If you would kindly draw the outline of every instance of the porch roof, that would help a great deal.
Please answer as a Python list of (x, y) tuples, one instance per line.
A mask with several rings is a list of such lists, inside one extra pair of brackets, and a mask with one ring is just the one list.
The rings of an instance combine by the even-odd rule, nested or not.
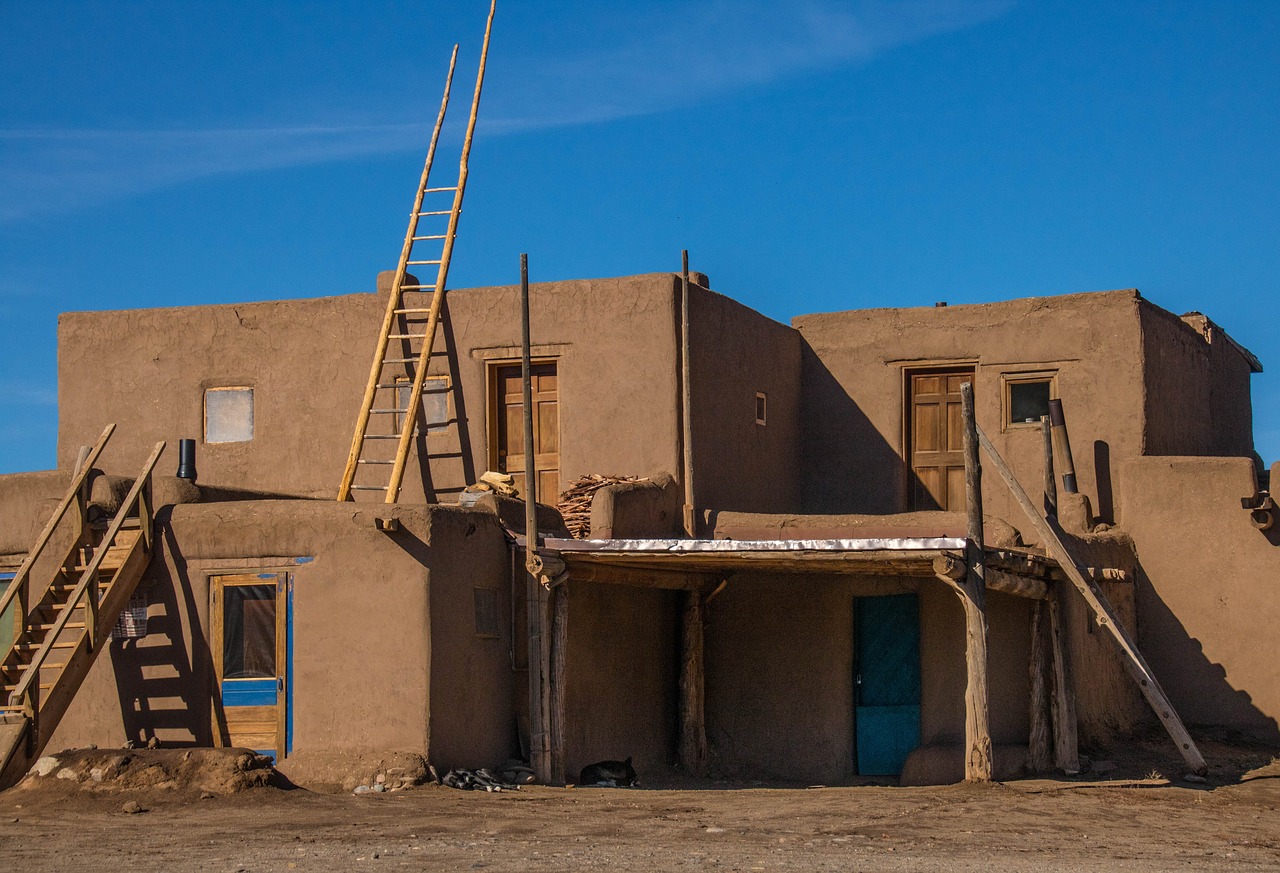
[[(897, 537), (891, 538), (772, 540), (617, 539), (601, 540), (547, 539), (544, 547), (557, 553), (573, 577), (636, 584), (656, 584), (642, 578), (652, 574), (674, 574), (667, 587), (688, 587), (689, 583), (680, 581), (679, 575), (706, 575), (750, 571), (792, 573), (886, 575), (936, 577), (941, 563), (962, 562), (966, 539), (954, 537)], [(1056, 565), (1052, 560), (1027, 550), (986, 549), (988, 566), (1030, 577), (1047, 578)]]

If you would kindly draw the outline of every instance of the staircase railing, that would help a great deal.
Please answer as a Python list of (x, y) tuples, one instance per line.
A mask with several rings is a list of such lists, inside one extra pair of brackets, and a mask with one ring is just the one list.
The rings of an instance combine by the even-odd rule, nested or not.
[(34, 597), (31, 588), (31, 571), (43, 553), (70, 507), (75, 504), (78, 511), (81, 526), (77, 538), (77, 547), (83, 534), (87, 516), (88, 494), (85, 485), (96, 461), (101, 454), (115, 429), (116, 424), (109, 424), (102, 433), (88, 455), (75, 473), (66, 493), (20, 567), (0, 600), (0, 616), (16, 601), (18, 605), (14, 612), (15, 627), (13, 641), (8, 650), (0, 654), (0, 664), (6, 659), (10, 650), (20, 643), (31, 607), (39, 602), (45, 592)]
[(99, 574), (102, 563), (129, 515), (137, 506), (140, 531), (139, 536), (145, 551), (150, 553), (154, 529), (151, 475), (166, 444), (162, 441), (157, 443), (120, 507), (76, 585), (59, 614), (53, 626), (22, 675), (10, 697), (10, 706), (23, 706), (28, 715), (35, 719), (39, 706), (39, 675), (44, 662), (81, 601), (85, 599), (85, 622), (89, 651), (95, 652), (101, 643), (98, 613), (100, 598)]

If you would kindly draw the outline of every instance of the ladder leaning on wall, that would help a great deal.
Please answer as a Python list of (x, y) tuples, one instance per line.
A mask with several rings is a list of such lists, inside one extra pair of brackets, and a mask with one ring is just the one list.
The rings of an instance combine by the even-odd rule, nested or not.
[[(468, 160), (477, 118), (496, 0), (492, 0), (485, 32), (475, 88), (461, 154), (457, 183), (451, 187), (429, 187), (429, 180), (439, 138), (446, 114), (458, 47), (454, 46), (442, 99), (398, 263), (337, 500), (353, 500), (356, 492), (382, 492), (386, 503), (396, 503), (422, 408), (423, 392), (457, 391), (457, 379), (449, 378), (443, 388), (426, 389), (430, 360), (441, 353), (434, 350), (444, 302), (447, 278), (468, 175)], [(411, 268), (436, 268), (435, 282), (423, 285), (411, 275)], [(432, 208), (427, 200), (452, 193), (450, 208)], [(374, 417), (387, 416), (391, 424), (381, 432), (370, 432)], [(448, 221), (441, 231), (419, 228), (422, 219), (428, 224)], [(390, 445), (394, 441), (394, 458), (378, 452), (378, 447)], [(389, 474), (383, 478), (376, 473), (389, 468)], [(392, 349), (392, 341), (397, 341), (399, 352)], [(421, 249), (431, 249), (425, 257)]]

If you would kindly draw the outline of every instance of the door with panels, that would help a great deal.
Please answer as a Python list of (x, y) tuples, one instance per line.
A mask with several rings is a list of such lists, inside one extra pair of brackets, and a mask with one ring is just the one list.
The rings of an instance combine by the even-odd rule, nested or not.
[(974, 382), (973, 368), (949, 368), (944, 370), (908, 371), (906, 409), (907, 454), (910, 472), (908, 496), (910, 510), (933, 510), (964, 511), (966, 504), (964, 480), (963, 433), (960, 387), (964, 382)]
[[(490, 438), (490, 468), (511, 475), (523, 496), (528, 467), (524, 443), (522, 366), (517, 363), (493, 365), (490, 372), (491, 421)], [(534, 468), (537, 474), (538, 501), (554, 505), (560, 495), (560, 447), (558, 383), (557, 365), (555, 361), (540, 361), (531, 367), (534, 443)]]
[(278, 761), (287, 756), (291, 745), (290, 684), (291, 577), (286, 572), (213, 576), (211, 580), (211, 643), (216, 684), (215, 736), (220, 744), (255, 750)]

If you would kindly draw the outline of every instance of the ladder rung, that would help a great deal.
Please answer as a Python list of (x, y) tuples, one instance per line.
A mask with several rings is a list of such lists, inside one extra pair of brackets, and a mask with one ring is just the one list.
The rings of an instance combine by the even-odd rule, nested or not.
[(455, 191), (457, 190), (456, 186), (454, 187), (448, 187), (428, 188), (424, 189), (424, 193), (435, 193), (440, 192)]
[(388, 339), (426, 339), (426, 334), (389, 334)]
[(431, 313), (431, 308), (405, 308), (403, 309), (399, 309), (393, 310), (397, 314), (408, 314)]
[(349, 487), (353, 490), (378, 491), (386, 491), (388, 487), (384, 486), (358, 485), (353, 485)]
[(402, 414), (406, 412), (406, 409), (396, 408), (384, 408), (382, 409), (374, 408), (369, 410), (371, 414)]
[(391, 460), (374, 460), (360, 459), (356, 462), (359, 464), (384, 465), (391, 465), (395, 462)]
[[(0, 690), (7, 692), (11, 692), (17, 688), (16, 684), (12, 685), (4, 685), (0, 686)], [(49, 690), (53, 688), (53, 683), (41, 683), (39, 686), (40, 690)]]
[[(420, 359), (417, 357), (410, 358), (387, 358), (382, 362), (385, 364), (398, 364), (415, 363)], [(428, 357), (436, 357), (441, 356), (444, 352), (432, 352)]]
[(434, 290), (435, 286), (434, 284), (419, 284), (415, 285), (402, 285), (401, 290), (419, 290), (430, 289)]
[[(35, 651), (42, 647), (42, 643), (21, 643), (14, 648), (20, 651)], [(51, 648), (73, 648), (79, 644), (76, 642), (55, 642)]]
[(392, 439), (396, 440), (400, 440), (400, 435), (376, 435), (366, 434), (364, 437), (365, 440), (388, 440)]
[[(50, 623), (45, 623), (30, 625), (31, 629), (48, 631), (53, 629), (56, 623), (51, 621)], [(81, 622), (69, 622), (64, 625), (64, 629), (85, 629), (85, 623)]]
[(438, 260), (412, 260), (406, 261), (406, 265), (438, 265), (442, 263), (442, 260), (436, 259)]
[(419, 216), (451, 215), (453, 210), (441, 210), (439, 211), (428, 211), (415, 213)]
[(411, 239), (415, 241), (434, 240), (441, 240), (446, 238), (446, 234), (440, 234), (436, 235), (415, 236)]

